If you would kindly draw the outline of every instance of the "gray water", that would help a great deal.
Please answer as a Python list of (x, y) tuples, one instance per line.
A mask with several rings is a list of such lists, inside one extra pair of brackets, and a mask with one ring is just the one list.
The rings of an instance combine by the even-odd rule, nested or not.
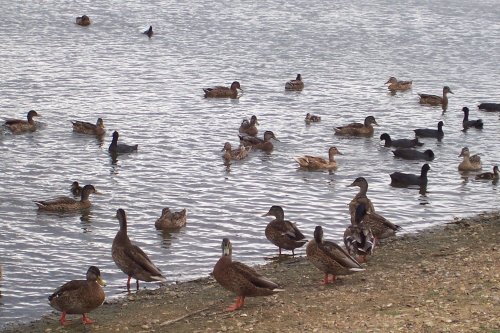
[[(41, 2), (0, 0), (0, 118), (24, 118), (30, 108), (41, 114), (39, 131), (22, 135), (0, 134), (0, 264), (4, 274), (0, 281), (0, 323), (27, 321), (51, 311), (46, 297), (64, 281), (83, 278), (89, 265), (98, 265), (109, 285), (105, 288), (108, 298), (124, 294), (126, 277), (115, 265), (110, 256), (111, 244), (118, 227), (115, 210), (123, 207), (129, 216), (129, 237), (146, 251), (171, 283), (208, 275), (219, 256), (221, 237), (231, 237), (235, 259), (257, 265), (278, 252), (265, 238), (264, 229), (270, 218), (261, 217), (274, 203), (284, 207), (286, 218), (295, 222), (310, 239), (315, 226), (322, 225), (328, 238), (338, 241), (349, 221), (347, 205), (358, 189), (346, 187), (359, 175), (369, 179), (369, 194), (378, 211), (410, 233), (460, 217), (497, 209), (499, 186), (456, 171), (461, 148), (468, 145), (472, 153), (481, 153), (484, 172), (500, 162), (498, 114), (477, 111), (477, 103), (489, 101), (500, 102), (498, 68), (500, 57), (498, 1), (374, 1), (370, 2), (334, 1), (199, 1), (195, 2), (83, 1), (67, 4), (51, 0)], [(413, 137), (413, 128), (434, 127), (441, 119), (445, 123), (443, 140), (423, 139), (424, 148), (435, 151), (427, 192), (390, 187), (389, 173), (396, 171), (418, 173), (423, 162), (398, 160), (377, 138), (385, 131), (395, 138)], [(260, 131), (273, 130), (279, 140), (271, 154), (253, 152), (249, 158), (225, 167), (220, 151), (226, 141), (238, 145), (237, 130), (242, 119), (254, 114), (259, 117)], [(89, 214), (39, 214), (33, 201), (68, 194), (73, 180), (93, 184), (102, 195), (91, 197), (93, 204)], [(337, 158), (339, 167), (335, 172), (308, 172), (299, 170), (292, 157), (302, 154), (325, 155), (332, 144), (345, 154)], [(155, 230), (154, 223), (165, 206), (188, 210), (188, 226), (177, 233), (163, 234)], [(333, 135), (333, 127), (363, 119), (371, 113), (379, 124), (372, 138), (344, 138)], [(102, 116), (108, 132), (103, 142), (72, 132), (70, 120), (94, 121)], [(244, 91), (240, 99), (203, 99), (203, 88), (239, 80)], [(121, 142), (139, 144), (139, 152), (121, 157), (113, 165), (107, 151), (112, 131), (119, 130)], [(447, 110), (419, 105), (417, 92), (439, 94), (445, 84), (454, 91)], [(383, 84), (391, 76), (414, 81), (413, 90), (391, 95)], [(461, 131), (462, 106), (471, 108), (471, 118), (483, 118), (485, 129)], [(303, 76), (306, 88), (300, 93), (284, 91), (284, 83), (299, 73)], [(74, 25), (75, 16), (89, 15), (93, 23), (89, 28)], [(307, 112), (320, 115), (323, 121), (307, 127), (303, 120)], [(156, 33), (151, 40), (141, 33), (152, 25)], [(143, 283), (143, 287), (154, 288), (158, 285)]]

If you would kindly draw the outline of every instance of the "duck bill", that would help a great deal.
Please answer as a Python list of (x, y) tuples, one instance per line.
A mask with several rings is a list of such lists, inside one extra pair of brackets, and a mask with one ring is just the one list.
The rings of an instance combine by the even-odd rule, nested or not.
[(104, 286), (102, 287), (106, 286), (106, 281), (104, 280), (99, 276), (97, 279), (97, 283), (102, 286)]
[(271, 216), (268, 211), (267, 213), (263, 214), (262, 217)]

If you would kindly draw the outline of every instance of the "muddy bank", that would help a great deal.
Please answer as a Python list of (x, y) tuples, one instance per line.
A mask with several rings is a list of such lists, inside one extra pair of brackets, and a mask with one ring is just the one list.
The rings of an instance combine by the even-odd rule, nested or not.
[[(69, 316), (74, 322), (63, 328), (58, 323), (59, 314), (55, 313), (32, 323), (8, 327), (1, 332), (274, 332), (282, 331), (291, 332), (500, 332), (500, 257), (499, 253), (500, 229), (500, 213), (489, 213), (466, 219), (452, 221), (440, 227), (414, 234), (398, 237), (384, 242), (366, 265), (366, 270), (350, 276), (339, 278), (335, 283), (325, 286), (319, 284), (324, 276), (303, 257), (287, 258), (258, 267), (259, 271), (284, 287), (285, 291), (271, 297), (247, 298), (245, 306), (240, 310), (229, 314), (223, 311), (234, 300), (234, 296), (222, 289), (211, 277), (176, 285), (170, 285), (154, 290), (143, 290), (105, 304), (90, 314), (96, 324), (83, 326), (79, 316)], [(237, 247), (233, 255), (238, 261)]]

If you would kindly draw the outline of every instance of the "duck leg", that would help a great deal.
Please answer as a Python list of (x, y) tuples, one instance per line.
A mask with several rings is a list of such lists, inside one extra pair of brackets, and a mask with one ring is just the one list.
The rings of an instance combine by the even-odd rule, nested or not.
[(226, 311), (231, 312), (236, 310), (242, 307), (244, 303), (244, 296), (238, 296), (235, 301), (235, 303), (226, 309)]
[(127, 285), (127, 291), (130, 292), (130, 284), (131, 276), (128, 276)]
[(136, 279), (136, 290), (139, 290), (139, 280)]
[(335, 281), (336, 280), (336, 276), (332, 274), (331, 276), (331, 280), (329, 277), (330, 274), (326, 273), (325, 272), (325, 276), (323, 282), (320, 284), (325, 285)]
[(60, 321), (61, 325), (64, 325), (62, 326), (69, 324), (70, 322), (71, 321), (67, 321), (66, 318), (66, 313), (67, 312), (63, 311), (61, 317), (59, 321)]
[(94, 323), (94, 321), (90, 319), (90, 318), (85, 315), (85, 314), (86, 313), (82, 314), (82, 320), (83, 324), (90, 324)]

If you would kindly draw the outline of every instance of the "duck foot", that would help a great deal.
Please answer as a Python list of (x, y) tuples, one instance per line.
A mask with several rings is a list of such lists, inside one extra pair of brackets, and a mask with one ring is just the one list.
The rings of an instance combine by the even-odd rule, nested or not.
[(91, 324), (95, 322), (95, 321), (92, 320), (84, 314), (82, 316), (82, 320), (83, 324)]
[(336, 276), (332, 274), (330, 279), (329, 275), (331, 274), (325, 273), (325, 275), (324, 279), (321, 284), (324, 285), (331, 283), (335, 281), (336, 281)]
[(244, 305), (244, 296), (238, 296), (235, 301), (235, 303), (226, 309), (226, 311), (231, 312), (236, 310), (240, 308)]
[(61, 325), (63, 326), (67, 325), (71, 323), (71, 321), (67, 320), (66, 319), (66, 312), (63, 312), (59, 321), (60, 321)]

